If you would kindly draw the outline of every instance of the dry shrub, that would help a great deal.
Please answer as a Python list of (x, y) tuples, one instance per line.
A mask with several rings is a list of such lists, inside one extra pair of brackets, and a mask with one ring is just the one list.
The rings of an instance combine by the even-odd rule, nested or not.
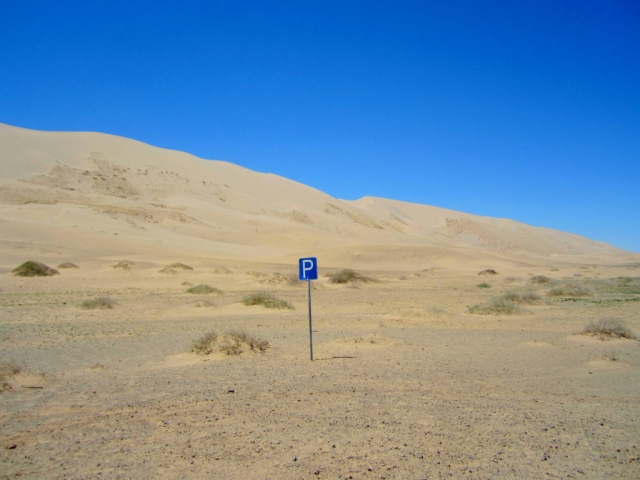
[(553, 296), (568, 296), (572, 297), (581, 296), (592, 296), (592, 291), (588, 288), (582, 285), (577, 284), (573, 283), (567, 283), (554, 288), (548, 292), (548, 295)]
[(19, 374), (23, 370), (20, 365), (12, 361), (0, 361), (0, 392), (4, 391), (11, 390), (11, 387), (9, 383), (9, 377)]
[(130, 261), (126, 260), (122, 260), (117, 263), (111, 266), (115, 269), (117, 269), (130, 270), (133, 265), (135, 265), (135, 262)]
[(62, 269), (77, 268), (75, 269), (79, 268), (77, 265), (71, 262), (65, 262), (58, 265), (57, 268)]
[(303, 284), (299, 279), (297, 274), (282, 274), (277, 272), (272, 275), (264, 277), (259, 278), (258, 281), (263, 284), (272, 285), (278, 285), (299, 286)]
[(158, 271), (161, 273), (171, 274), (173, 275), (177, 274), (177, 271), (174, 269), (167, 266)]
[(339, 271), (332, 274), (329, 281), (331, 283), (337, 284), (360, 283), (360, 282), (364, 283), (377, 282), (377, 280), (371, 277), (363, 275), (351, 269), (343, 269)]
[(544, 275), (536, 275), (530, 279), (531, 283), (540, 285), (541, 284), (548, 284), (552, 283), (552, 279)]
[(626, 325), (620, 320), (613, 318), (606, 318), (590, 322), (584, 328), (581, 333), (583, 335), (597, 336), (602, 340), (613, 338), (624, 338), (637, 340), (638, 339)]
[(233, 273), (231, 270), (223, 266), (219, 267), (217, 267), (214, 271), (215, 274), (229, 274)]
[(528, 312), (511, 301), (503, 297), (495, 297), (484, 304), (474, 305), (468, 308), (469, 313), (484, 315), (504, 315), (523, 314)]
[(194, 269), (190, 266), (182, 263), (177, 262), (179, 263), (173, 263), (167, 266), (166, 268), (175, 269), (188, 270), (192, 270)]
[(486, 269), (479, 272), (478, 275), (495, 275), (499, 273), (494, 269)]
[(280, 309), (288, 309), (292, 310), (295, 308), (290, 303), (284, 300), (277, 298), (271, 294), (266, 292), (255, 292), (245, 296), (242, 301), (245, 306), (262, 305), (267, 308)]
[(81, 303), (80, 307), (84, 309), (92, 310), (93, 309), (113, 309), (116, 303), (116, 302), (109, 297), (100, 296), (92, 299), (85, 300)]
[(265, 353), (270, 346), (268, 341), (251, 335), (246, 332), (234, 330), (220, 336), (215, 332), (210, 332), (193, 342), (191, 352), (203, 355), (207, 355), (216, 352), (220, 352), (227, 355), (236, 356), (241, 354), (246, 351), (252, 351), (258, 353)]
[(43, 276), (41, 277), (51, 276), (59, 274), (59, 271), (48, 266), (42, 263), (34, 261), (27, 261), (12, 270), (12, 273), (16, 276), (24, 277), (28, 277)]
[(186, 293), (197, 294), (211, 294), (213, 293), (218, 294), (222, 294), (223, 292), (219, 289), (205, 284), (201, 284), (190, 288), (186, 291)]
[(508, 292), (502, 296), (503, 298), (514, 303), (519, 304), (532, 305), (545, 303), (543, 298), (538, 294), (531, 291), (525, 292)]

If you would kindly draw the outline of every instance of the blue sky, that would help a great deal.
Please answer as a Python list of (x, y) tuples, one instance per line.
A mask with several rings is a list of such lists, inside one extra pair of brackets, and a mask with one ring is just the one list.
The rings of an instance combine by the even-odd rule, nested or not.
[(573, 232), (640, 253), (640, 4), (634, 0), (356, 1), (179, 1), (22, 1), (0, 0), (0, 122), (31, 129), (105, 132), (285, 176), (347, 200), (371, 195), (439, 206)]

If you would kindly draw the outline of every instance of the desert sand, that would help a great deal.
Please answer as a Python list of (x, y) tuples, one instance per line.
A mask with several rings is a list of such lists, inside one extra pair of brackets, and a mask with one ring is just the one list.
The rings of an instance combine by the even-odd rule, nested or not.
[[(640, 256), (580, 236), (512, 221), (378, 198), (344, 201), (284, 178), (104, 134), (32, 131), (0, 124), (0, 363), (17, 367), (5, 373), (0, 401), (0, 477), (5, 478), (374, 478), (378, 479), (461, 478), (640, 478), (640, 343), (633, 339), (580, 335), (587, 323), (605, 319), (619, 320), (640, 337)], [(243, 346), (240, 354), (191, 352), (195, 340), (210, 332), (243, 331), (270, 344), (264, 353)], [(294, 281), (298, 257), (317, 256), (321, 275), (313, 284), (314, 361), (310, 361), (306, 284)], [(536, 300), (509, 314), (472, 308), (514, 291)], [(261, 290), (292, 304), (293, 310), (243, 305), (243, 297)], [(11, 270), (29, 259), (58, 269), (59, 274), (47, 277), (17, 277)], [(375, 281), (331, 284), (331, 273), (351, 267)], [(82, 308), (84, 302), (104, 296), (113, 308)], [(206, 284), (221, 291), (194, 295), (188, 288)], [(70, 262), (79, 268), (57, 268)], [(478, 275), (489, 268), (496, 274)]]

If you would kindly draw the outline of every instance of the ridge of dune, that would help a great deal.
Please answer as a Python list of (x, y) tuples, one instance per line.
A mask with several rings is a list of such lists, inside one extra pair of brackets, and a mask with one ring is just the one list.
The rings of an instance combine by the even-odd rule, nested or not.
[(203, 160), (184, 152), (163, 149), (118, 136), (85, 132), (42, 132), (0, 124), (0, 223), (4, 224), (0, 238), (0, 249), (11, 258), (29, 251), (47, 251), (60, 256), (75, 254), (100, 256), (155, 253), (163, 256), (173, 253), (266, 261), (289, 261), (308, 252), (324, 252), (327, 265), (375, 265), (379, 268), (393, 268), (438, 259), (453, 268), (496, 262), (586, 261), (637, 261), (638, 255), (576, 235), (504, 219), (478, 216), (435, 207), (373, 197), (350, 201), (339, 200), (316, 189), (277, 175), (256, 172), (222, 160)]

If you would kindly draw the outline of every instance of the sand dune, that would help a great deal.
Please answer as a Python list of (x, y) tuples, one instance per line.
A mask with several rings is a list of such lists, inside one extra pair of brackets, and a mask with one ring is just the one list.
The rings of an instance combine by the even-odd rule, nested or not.
[(290, 261), (309, 252), (323, 252), (326, 266), (356, 266), (373, 261), (376, 268), (395, 267), (417, 261), (452, 268), (474, 268), (492, 263), (519, 262), (540, 264), (553, 257), (553, 262), (588, 263), (633, 261), (636, 257), (612, 246), (567, 233), (530, 226), (510, 220), (476, 216), (445, 209), (371, 197), (345, 202), (312, 188), (275, 175), (254, 172), (224, 161), (203, 160), (185, 153), (158, 148), (128, 139), (96, 133), (41, 132), (0, 125), (0, 222), (4, 222), (0, 247), (9, 255), (18, 248), (51, 251), (60, 255), (165, 253), (180, 252), (191, 255), (269, 261)]

